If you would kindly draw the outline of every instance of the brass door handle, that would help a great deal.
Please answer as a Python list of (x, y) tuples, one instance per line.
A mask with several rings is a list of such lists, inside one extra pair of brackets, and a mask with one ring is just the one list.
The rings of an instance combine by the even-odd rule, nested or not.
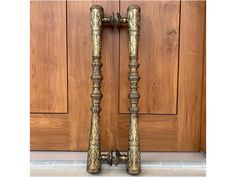
[[(92, 65), (93, 69), (91, 78), (93, 83), (93, 90), (91, 94), (92, 101), (91, 114), (92, 112), (89, 140), (88, 154), (87, 161), (87, 171), (94, 174), (100, 172), (101, 168), (101, 162), (106, 161), (111, 165), (115, 163), (116, 165), (121, 162), (127, 162), (127, 173), (135, 175), (141, 173), (140, 147), (140, 143), (138, 131), (138, 111), (139, 113), (138, 102), (139, 98), (138, 87), (139, 76), (137, 71), (139, 66), (138, 61), (138, 46), (140, 23), (140, 7), (136, 5), (132, 5), (128, 7), (127, 12), (127, 17), (121, 17), (119, 13), (117, 13), (117, 18), (114, 18), (114, 14), (109, 17), (104, 17), (104, 11), (102, 7), (98, 5), (94, 5), (90, 8), (91, 20), (92, 50), (92, 56), (93, 60)], [(130, 114), (130, 122), (128, 140), (128, 148), (127, 155), (121, 155), (117, 150), (115, 158), (113, 156), (113, 152), (106, 154), (101, 155), (100, 142), (100, 116), (101, 108), (100, 103), (102, 98), (102, 94), (100, 89), (101, 85), (102, 77), (101, 69), (102, 65), (101, 58), (101, 49), (102, 27), (105, 23), (113, 27), (115, 26), (119, 26), (123, 24), (128, 24), (129, 42), (129, 57), (130, 61), (129, 65), (130, 71), (129, 73), (130, 89), (129, 97), (130, 101), (130, 106), (129, 110)]]

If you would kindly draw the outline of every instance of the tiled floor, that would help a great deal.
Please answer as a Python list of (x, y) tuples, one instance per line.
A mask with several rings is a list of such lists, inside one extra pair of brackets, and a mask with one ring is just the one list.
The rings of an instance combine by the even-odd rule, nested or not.
[[(142, 155), (142, 172), (139, 176), (177, 176), (197, 176), (206, 177), (206, 164), (205, 159), (201, 153), (155, 153), (143, 152)], [(86, 172), (86, 161), (87, 153), (83, 152), (40, 152), (32, 151), (31, 154), (31, 177), (37, 177), (56, 176), (60, 177), (81, 176), (92, 176)], [(101, 173), (98, 174), (98, 176), (131, 176), (126, 173), (126, 168), (124, 164), (117, 166), (113, 166), (111, 167), (106, 164), (103, 164)]]

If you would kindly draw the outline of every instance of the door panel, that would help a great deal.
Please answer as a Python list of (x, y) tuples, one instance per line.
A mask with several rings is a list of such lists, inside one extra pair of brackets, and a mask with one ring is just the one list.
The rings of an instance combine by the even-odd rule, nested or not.
[[(119, 10), (119, 2), (115, 1), (97, 2), (99, 1), (87, 2), (89, 1), (83, 2), (73, 1), (75, 2), (67, 2), (68, 20), (68, 42), (69, 76), (69, 85), (70, 90), (69, 94), (72, 99), (72, 102), (70, 106), (70, 118), (77, 122), (73, 127), (74, 132), (73, 134), (76, 138), (76, 142), (80, 150), (87, 150), (91, 115), (90, 109), (91, 105), (91, 100), (90, 95), (92, 91), (92, 82), (90, 78), (92, 74), (92, 69), (91, 65), (92, 61), (91, 35), (90, 28), (90, 7), (94, 4), (99, 4), (103, 6), (105, 15), (107, 16)], [(114, 125), (113, 120), (117, 117), (116, 106), (118, 102), (116, 96), (119, 92), (113, 92), (117, 85), (117, 81), (118, 69), (117, 71), (118, 62), (117, 58), (119, 51), (117, 50), (119, 43), (119, 33), (118, 29), (104, 28), (102, 38), (102, 61), (103, 65), (102, 69), (103, 79), (101, 88), (103, 96), (101, 103), (102, 110), (101, 113), (101, 144), (103, 150), (108, 150), (112, 147), (114, 147), (114, 137), (113, 139), (114, 132), (112, 128)]]
[(179, 75), (178, 104), (178, 135), (177, 133), (178, 150), (199, 151), (200, 149), (200, 138), (201, 118), (202, 92), (203, 86), (202, 82), (204, 74), (203, 65), (204, 61), (205, 33), (205, 1), (183, 1), (181, 4), (181, 8), (180, 49)]
[(30, 146), (31, 150), (71, 150), (71, 143), (69, 128), (69, 123), (70, 123), (67, 118), (61, 115), (55, 114), (54, 116), (50, 115), (48, 115), (42, 114), (44, 115), (37, 114), (33, 114), (32, 116), (31, 114), (30, 129), (31, 127), (30, 132), (31, 137), (30, 142)]
[(31, 110), (30, 119), (30, 145), (32, 150), (67, 150), (71, 149), (70, 126), (70, 122), (68, 118), (68, 93), (67, 86), (68, 88), (67, 78), (67, 45), (66, 22), (66, 1), (31, 1), (30, 4), (30, 80), (30, 112)]
[[(177, 116), (171, 116), (157, 115), (150, 115), (143, 115), (139, 116), (139, 125), (140, 143), (141, 151), (177, 151), (177, 124), (178, 126)], [(129, 115), (127, 114), (124, 114), (120, 115), (117, 123), (118, 125), (118, 130), (117, 134), (118, 138), (117, 143), (117, 149), (121, 150), (122, 151), (127, 151), (128, 145), (127, 141), (128, 133), (129, 119)]]
[[(139, 106), (140, 108), (140, 113), (151, 114), (176, 114), (177, 104), (177, 84), (178, 58), (179, 36), (179, 19), (180, 1), (175, 1), (171, 2), (165, 1), (151, 1), (147, 2), (141, 1), (133, 2), (121, 1), (121, 14), (125, 16), (127, 7), (132, 4), (138, 4), (141, 8), (141, 21), (139, 45), (139, 62), (140, 66), (138, 71), (141, 77), (139, 84), (139, 92), (141, 93)], [(129, 61), (128, 50), (128, 34), (126, 29), (121, 29), (120, 36), (120, 85), (119, 83), (120, 92), (119, 109), (120, 113), (128, 113), (129, 101), (127, 98), (129, 91), (129, 85), (128, 76), (129, 70), (128, 65)]]
[(31, 45), (31, 60), (30, 67), (31, 71), (30, 80), (31, 85), (30, 90), (30, 111), (33, 113), (67, 113), (67, 57), (66, 34), (66, 2), (54, 2), (32, 1), (31, 4), (31, 16), (30, 21), (31, 35), (30, 39)]
[[(139, 131), (142, 151), (200, 151), (200, 141), (202, 98), (202, 89), (205, 24), (205, 2), (175, 1), (136, 1), (141, 7), (141, 29), (139, 51), (139, 74), (141, 78), (139, 83), (140, 103), (141, 112), (139, 116)], [(126, 10), (131, 1), (67, 1), (63, 9), (66, 8), (66, 28), (68, 60), (68, 113), (31, 113), (31, 150), (78, 150), (87, 151), (91, 114), (90, 110), (91, 102), (92, 82), (90, 78), (92, 73), (90, 18), (89, 8), (94, 4), (102, 5), (106, 16), (110, 16), (114, 12), (121, 12), (122, 16), (126, 15)], [(127, 110), (129, 106), (128, 93), (129, 89), (128, 74), (128, 29), (104, 27), (102, 39), (102, 71), (103, 79), (101, 86), (103, 97), (101, 103), (101, 141), (102, 151), (114, 150), (127, 151), (129, 116)], [(39, 85), (44, 81), (32, 81)], [(35, 56), (31, 55), (31, 60), (35, 60)], [(47, 53), (44, 58), (52, 55)], [(46, 11), (50, 14), (54, 11)], [(31, 50), (33, 49), (31, 42)]]
[[(181, 4), (180, 17), (176, 19), (177, 23), (172, 22), (171, 25), (180, 23), (180, 37), (177, 41), (179, 48), (177, 51), (177, 62), (178, 59), (176, 74), (177, 84), (175, 89), (177, 98), (176, 115), (167, 112), (163, 115), (154, 114), (151, 112), (139, 115), (139, 124), (141, 147), (142, 151), (199, 151), (200, 147), (200, 133), (201, 103), (203, 67), (204, 41), (205, 16), (204, 12), (205, 8), (205, 2), (195, 2), (183, 1)], [(142, 36), (140, 36), (140, 53), (139, 61), (140, 65), (139, 72), (141, 79), (139, 84), (140, 100), (141, 101), (142, 97), (146, 97), (144, 104), (148, 105), (153, 98), (147, 97), (149, 90), (142, 90), (142, 81), (146, 83), (147, 87), (150, 86), (155, 76), (151, 75), (147, 78), (142, 79), (151, 69), (154, 62), (152, 62), (145, 70), (143, 74), (141, 68), (149, 65), (143, 64), (142, 51)], [(118, 125), (117, 133), (118, 138), (117, 145), (120, 151), (127, 150), (127, 138), (127, 126), (129, 122), (129, 118), (128, 114), (119, 114), (117, 123)], [(159, 2), (145, 2), (145, 5), (139, 1), (136, 3), (141, 5), (141, 13), (144, 5), (148, 7), (148, 12), (152, 12), (154, 8), (160, 9), (163, 8), (163, 13), (165, 13), (165, 9), (176, 7), (176, 2), (161, 1)], [(122, 67), (128, 66), (128, 51), (120, 50), (120, 63), (125, 62), (127, 63), (119, 66)], [(148, 29), (153, 28), (152, 23), (146, 23), (141, 19), (141, 27), (145, 23), (147, 32), (146, 30), (143, 38), (145, 42), (145, 36), (149, 36), (149, 32)], [(134, 2), (121, 1), (121, 7), (124, 2), (126, 7), (120, 9), (125, 12), (128, 5)], [(154, 47), (145, 50), (144, 53), (148, 50), (147, 55), (154, 52), (154, 50), (160, 50)], [(170, 77), (163, 77), (162, 79), (163, 84), (170, 81)], [(159, 75), (163, 76), (163, 72), (166, 73), (162, 69), (166, 67), (162, 63)], [(156, 61), (166, 59), (165, 55), (156, 57)], [(155, 33), (162, 33), (163, 28), (157, 28), (155, 25), (156, 30)], [(123, 100), (121, 98), (119, 103), (127, 106), (129, 105)], [(159, 18), (164, 18), (166, 16), (157, 16), (159, 21), (166, 21)], [(152, 35), (153, 40), (160, 40), (156, 38), (159, 35)], [(122, 31), (120, 40), (127, 40), (126, 37), (122, 38)], [(123, 90), (128, 88), (128, 83), (125, 87), (121, 86)], [(154, 4), (147, 6), (150, 3), (157, 3), (156, 7)], [(148, 46), (152, 45), (152, 42), (145, 44)], [(120, 68), (120, 76), (124, 74)], [(172, 76), (173, 78), (176, 72), (172, 72)], [(140, 106), (142, 109), (142, 102), (140, 102)], [(168, 34), (168, 29), (166, 29), (166, 33)], [(148, 16), (153, 17), (150, 13)], [(126, 44), (120, 43), (121, 46)], [(155, 99), (159, 99), (157, 95)], [(125, 75), (127, 75), (128, 68)]]

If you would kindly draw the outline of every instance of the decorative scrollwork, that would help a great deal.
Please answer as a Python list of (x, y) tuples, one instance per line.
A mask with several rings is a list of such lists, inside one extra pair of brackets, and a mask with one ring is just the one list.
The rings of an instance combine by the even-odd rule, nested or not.
[(130, 121), (129, 134), (128, 143), (127, 164), (127, 169), (128, 173), (133, 174), (139, 174), (141, 171), (140, 150), (140, 143), (138, 131), (138, 114), (139, 110), (138, 105), (138, 101), (140, 96), (138, 92), (138, 82), (140, 78), (138, 74), (138, 69), (139, 65), (138, 62), (138, 48), (140, 17), (140, 7), (138, 6), (133, 5), (128, 8), (128, 20), (129, 42), (129, 52), (130, 58), (129, 56), (130, 61), (129, 65), (130, 71), (129, 73), (130, 89), (129, 97), (130, 101), (130, 106), (129, 111), (131, 116), (130, 117)]
[(90, 173), (96, 173), (100, 172), (101, 166), (101, 161), (100, 157), (101, 153), (100, 148), (100, 116), (101, 108), (100, 103), (102, 98), (102, 94), (100, 90), (100, 85), (103, 78), (102, 76), (101, 69), (102, 65), (101, 60), (101, 44), (102, 26), (103, 8), (100, 6), (92, 6), (90, 10), (91, 16), (91, 24), (92, 46), (92, 54), (93, 60), (92, 65), (93, 69), (91, 78), (93, 83), (93, 90), (91, 94), (92, 101), (91, 114), (92, 112), (89, 140), (88, 156), (87, 163), (87, 171)]
[[(90, 8), (91, 18), (92, 51), (92, 56), (93, 60), (92, 65), (93, 69), (91, 78), (93, 83), (93, 90), (91, 94), (92, 102), (91, 113), (92, 113), (89, 139), (89, 143), (87, 165), (87, 171), (90, 173), (96, 173), (100, 172), (101, 168), (101, 162), (106, 162), (111, 165), (114, 161), (116, 165), (121, 162), (127, 162), (127, 169), (128, 173), (133, 174), (138, 174), (141, 172), (140, 151), (140, 143), (138, 131), (138, 114), (139, 110), (138, 105), (139, 98), (140, 96), (138, 92), (138, 82), (140, 79), (138, 73), (138, 43), (139, 37), (140, 15), (140, 7), (135, 5), (129, 6), (128, 11), (128, 17), (121, 17), (118, 12), (116, 20), (114, 17), (103, 17), (103, 7), (95, 5)], [(113, 26), (116, 25), (128, 24), (129, 40), (129, 57), (130, 61), (129, 65), (130, 71), (129, 73), (130, 89), (129, 97), (130, 101), (130, 105), (129, 109), (130, 115), (130, 121), (128, 141), (128, 150), (127, 155), (121, 155), (117, 150), (115, 158), (112, 156), (113, 152), (106, 154), (101, 155), (100, 142), (100, 116), (101, 108), (100, 103), (102, 98), (102, 94), (100, 89), (102, 80), (103, 79), (101, 71), (102, 64), (101, 59), (101, 49), (102, 27), (103, 23), (109, 24)]]

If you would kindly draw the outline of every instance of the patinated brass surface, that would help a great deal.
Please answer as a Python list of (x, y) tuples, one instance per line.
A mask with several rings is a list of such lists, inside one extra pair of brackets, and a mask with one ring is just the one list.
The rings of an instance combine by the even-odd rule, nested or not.
[(138, 131), (138, 110), (139, 112), (138, 104), (139, 96), (140, 98), (138, 91), (138, 82), (140, 79), (137, 70), (139, 66), (138, 61), (138, 42), (139, 38), (140, 20), (140, 7), (138, 6), (132, 5), (134, 6), (129, 6), (128, 11), (128, 20), (129, 42), (129, 57), (130, 61), (129, 65), (130, 71), (129, 73), (130, 89), (129, 97), (130, 101), (130, 109), (129, 107), (130, 117), (129, 135), (128, 142), (127, 163), (127, 172), (130, 174), (139, 174), (141, 171), (140, 150), (140, 143)]
[(116, 166), (121, 163), (125, 163), (123, 162), (127, 163), (127, 155), (123, 154), (121, 154), (117, 149), (116, 151), (116, 155), (114, 159), (114, 162), (113, 162)]
[[(127, 162), (127, 173), (135, 175), (141, 173), (140, 146), (138, 130), (138, 102), (139, 98), (138, 87), (139, 76), (137, 71), (139, 66), (138, 61), (138, 42), (139, 38), (140, 16), (140, 7), (136, 5), (129, 6), (127, 10), (127, 17), (121, 17), (119, 13), (117, 13), (117, 18), (114, 18), (114, 14), (109, 17), (103, 17), (103, 7), (95, 5), (90, 8), (91, 18), (92, 51), (93, 62), (92, 63), (93, 70), (91, 78), (93, 83), (93, 90), (91, 96), (92, 100), (92, 104), (91, 111), (92, 112), (91, 123), (89, 139), (89, 143), (87, 165), (87, 171), (90, 173), (96, 173), (100, 172), (101, 168), (101, 162), (106, 162), (111, 165), (113, 164), (117, 165), (120, 163)], [(110, 153), (101, 155), (100, 144), (100, 114), (101, 110), (100, 103), (102, 98), (102, 94), (100, 90), (102, 78), (101, 67), (102, 67), (101, 56), (101, 48), (102, 28), (103, 24), (107, 24), (113, 27), (123, 25), (128, 25), (129, 41), (129, 57), (130, 61), (129, 65), (130, 71), (129, 73), (130, 89), (129, 97), (130, 101), (130, 106), (129, 110), (130, 114), (130, 122), (128, 140), (128, 150), (127, 155), (121, 155), (117, 150), (114, 158), (112, 150)]]
[(103, 8), (100, 6), (93, 6), (90, 8), (91, 20), (91, 24), (92, 46), (92, 56), (93, 60), (92, 65), (93, 69), (91, 78), (93, 83), (93, 90), (91, 94), (92, 102), (91, 113), (92, 111), (91, 123), (89, 139), (89, 144), (87, 162), (87, 171), (90, 173), (96, 173), (100, 172), (101, 167), (101, 163), (100, 154), (101, 154), (100, 147), (100, 114), (101, 110), (100, 103), (102, 98), (102, 94), (100, 90), (100, 86), (103, 76), (102, 78), (101, 69), (102, 65), (101, 60), (101, 48), (102, 28)]
[(91, 25), (92, 47), (92, 67), (93, 69), (91, 78), (93, 83), (93, 90), (91, 94), (92, 101), (91, 114), (92, 112), (90, 131), (89, 138), (89, 142), (87, 162), (87, 171), (94, 174), (100, 172), (101, 168), (101, 162), (106, 162), (111, 165), (112, 165), (112, 152), (111, 152), (107, 154), (102, 154), (101, 156), (100, 143), (100, 116), (101, 108), (100, 103), (103, 95), (102, 94), (100, 88), (102, 79), (103, 79), (101, 71), (102, 64), (101, 59), (101, 47), (102, 41), (101, 43), (102, 33), (102, 24), (104, 20), (105, 22), (103, 23), (108, 23), (112, 19), (105, 17), (103, 17), (104, 13), (102, 7), (98, 5), (95, 5), (90, 8), (91, 20)]

